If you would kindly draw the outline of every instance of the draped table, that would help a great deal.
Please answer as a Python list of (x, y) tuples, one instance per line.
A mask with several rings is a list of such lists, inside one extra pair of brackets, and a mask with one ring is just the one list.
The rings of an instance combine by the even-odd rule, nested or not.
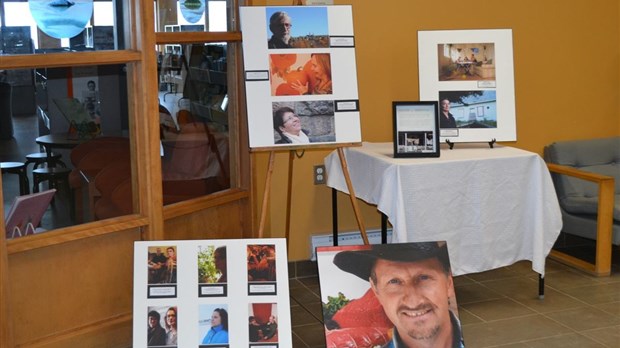
[[(392, 242), (447, 241), (453, 275), (459, 275), (480, 272), (510, 265), (521, 260), (530, 260), (534, 271), (544, 277), (545, 261), (563, 226), (558, 202), (549, 171), (540, 155), (520, 149), (496, 145), (492, 148), (485, 144), (459, 144), (452, 150), (442, 149), (440, 158), (393, 158), (393, 143), (364, 143), (360, 147), (347, 147), (344, 151), (353, 188), (357, 197), (373, 205), (387, 217), (392, 225)], [(348, 193), (338, 154), (335, 150), (325, 158), (328, 186), (342, 192)]]

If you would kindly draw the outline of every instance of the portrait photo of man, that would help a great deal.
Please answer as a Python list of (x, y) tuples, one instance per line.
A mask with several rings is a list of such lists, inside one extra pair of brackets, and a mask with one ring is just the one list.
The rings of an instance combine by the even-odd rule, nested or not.
[(328, 21), (327, 10), (325, 7), (317, 6), (286, 6), (284, 7), (271, 7), (267, 9), (266, 14), (267, 34), (268, 39), (267, 43), (268, 49), (314, 48), (324, 48), (329, 47)]
[[(458, 316), (454, 286), (448, 255), (446, 242), (419, 242), (411, 243), (354, 246), (349, 248), (342, 247), (333, 255), (332, 262), (337, 269), (353, 275), (367, 283), (371, 290), (359, 300), (367, 302), (362, 308), (350, 308), (358, 305), (353, 297), (340, 311), (346, 313), (354, 313), (359, 317), (361, 312), (370, 307), (375, 312), (377, 307), (372, 305), (373, 301), (378, 302), (392, 326), (383, 328), (385, 335), (376, 335), (390, 338), (377, 341), (377, 346), (386, 347), (414, 348), (423, 347), (453, 348), (464, 347), (460, 322)], [(333, 323), (341, 332), (352, 320), (343, 317), (341, 312), (333, 316), (338, 323)], [(338, 279), (344, 277), (340, 274), (330, 274), (328, 279), (342, 283), (342, 293), (347, 293), (346, 288), (351, 286), (349, 281)], [(319, 275), (323, 284), (321, 253), (317, 252), (319, 263)], [(375, 331), (380, 328), (380, 324), (367, 323), (364, 325)], [(364, 313), (368, 317), (377, 316), (373, 313)], [(330, 333), (328, 329), (325, 336), (330, 339)], [(333, 330), (332, 335), (338, 334), (338, 330)]]
[(282, 11), (278, 11), (273, 14), (270, 18), (269, 24), (269, 28), (272, 33), (272, 35), (268, 42), (268, 48), (290, 48), (292, 47), (289, 43), (292, 24), (292, 20), (286, 12)]

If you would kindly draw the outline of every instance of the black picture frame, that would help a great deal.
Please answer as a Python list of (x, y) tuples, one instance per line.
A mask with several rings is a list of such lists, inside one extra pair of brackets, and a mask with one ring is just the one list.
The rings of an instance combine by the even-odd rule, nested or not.
[(393, 140), (394, 158), (439, 157), (440, 153), (439, 138), (438, 101), (393, 101)]

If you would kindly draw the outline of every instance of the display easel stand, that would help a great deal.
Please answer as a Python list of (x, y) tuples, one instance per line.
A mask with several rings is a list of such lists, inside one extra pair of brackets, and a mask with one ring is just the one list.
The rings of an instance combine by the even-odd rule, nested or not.
[[(368, 245), (369, 241), (361, 214), (350, 177), (346, 160), (344, 153), (343, 147), (337, 147), (337, 151), (339, 156), (341, 165), (349, 193), (349, 195), (356, 219), (364, 244)], [(264, 229), (267, 213), (267, 206), (269, 202), (269, 194), (271, 190), (271, 185), (275, 159), (275, 150), (271, 150), (270, 152), (262, 204), (261, 211), (258, 234), (258, 238), (264, 238)], [(295, 156), (295, 150), (289, 150), (289, 157), (287, 195), (286, 219), (285, 230), (285, 236), (287, 243), (287, 249), (288, 249), (290, 237), (290, 220), (292, 200), (292, 189), (293, 167)]]
[[(494, 144), (496, 143), (496, 139), (494, 138), (487, 142), (488, 146), (492, 149), (494, 148)], [(447, 140), (446, 138), (445, 143), (448, 144), (450, 150), (452, 150), (454, 148), (455, 144), (456, 143), (452, 142), (448, 139)]]

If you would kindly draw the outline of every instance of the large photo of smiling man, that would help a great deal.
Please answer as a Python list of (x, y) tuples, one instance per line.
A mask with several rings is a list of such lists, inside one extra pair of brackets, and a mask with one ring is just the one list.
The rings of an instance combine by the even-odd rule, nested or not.
[[(411, 243), (339, 247), (339, 251), (333, 255), (332, 264), (338, 269), (353, 275), (371, 287), (361, 298), (348, 300), (345, 305), (337, 310), (326, 323), (326, 336), (329, 341), (339, 341), (338, 335), (345, 332), (357, 334), (362, 339), (371, 339), (377, 337), (375, 344), (382, 347), (409, 348), (428, 347), (441, 348), (464, 347), (460, 322), (459, 323), (453, 279), (451, 272), (446, 242)], [(317, 252), (322, 298), (325, 284), (340, 276), (329, 275), (330, 281), (324, 280), (321, 259), (325, 249), (321, 248)], [(357, 326), (359, 321), (351, 319), (361, 316), (379, 318), (374, 322)], [(343, 278), (340, 282), (342, 289), (338, 294), (345, 294), (350, 286)], [(382, 327), (385, 332), (375, 332)], [(380, 319), (382, 314), (387, 320)], [(380, 313), (368, 313), (374, 311)]]

